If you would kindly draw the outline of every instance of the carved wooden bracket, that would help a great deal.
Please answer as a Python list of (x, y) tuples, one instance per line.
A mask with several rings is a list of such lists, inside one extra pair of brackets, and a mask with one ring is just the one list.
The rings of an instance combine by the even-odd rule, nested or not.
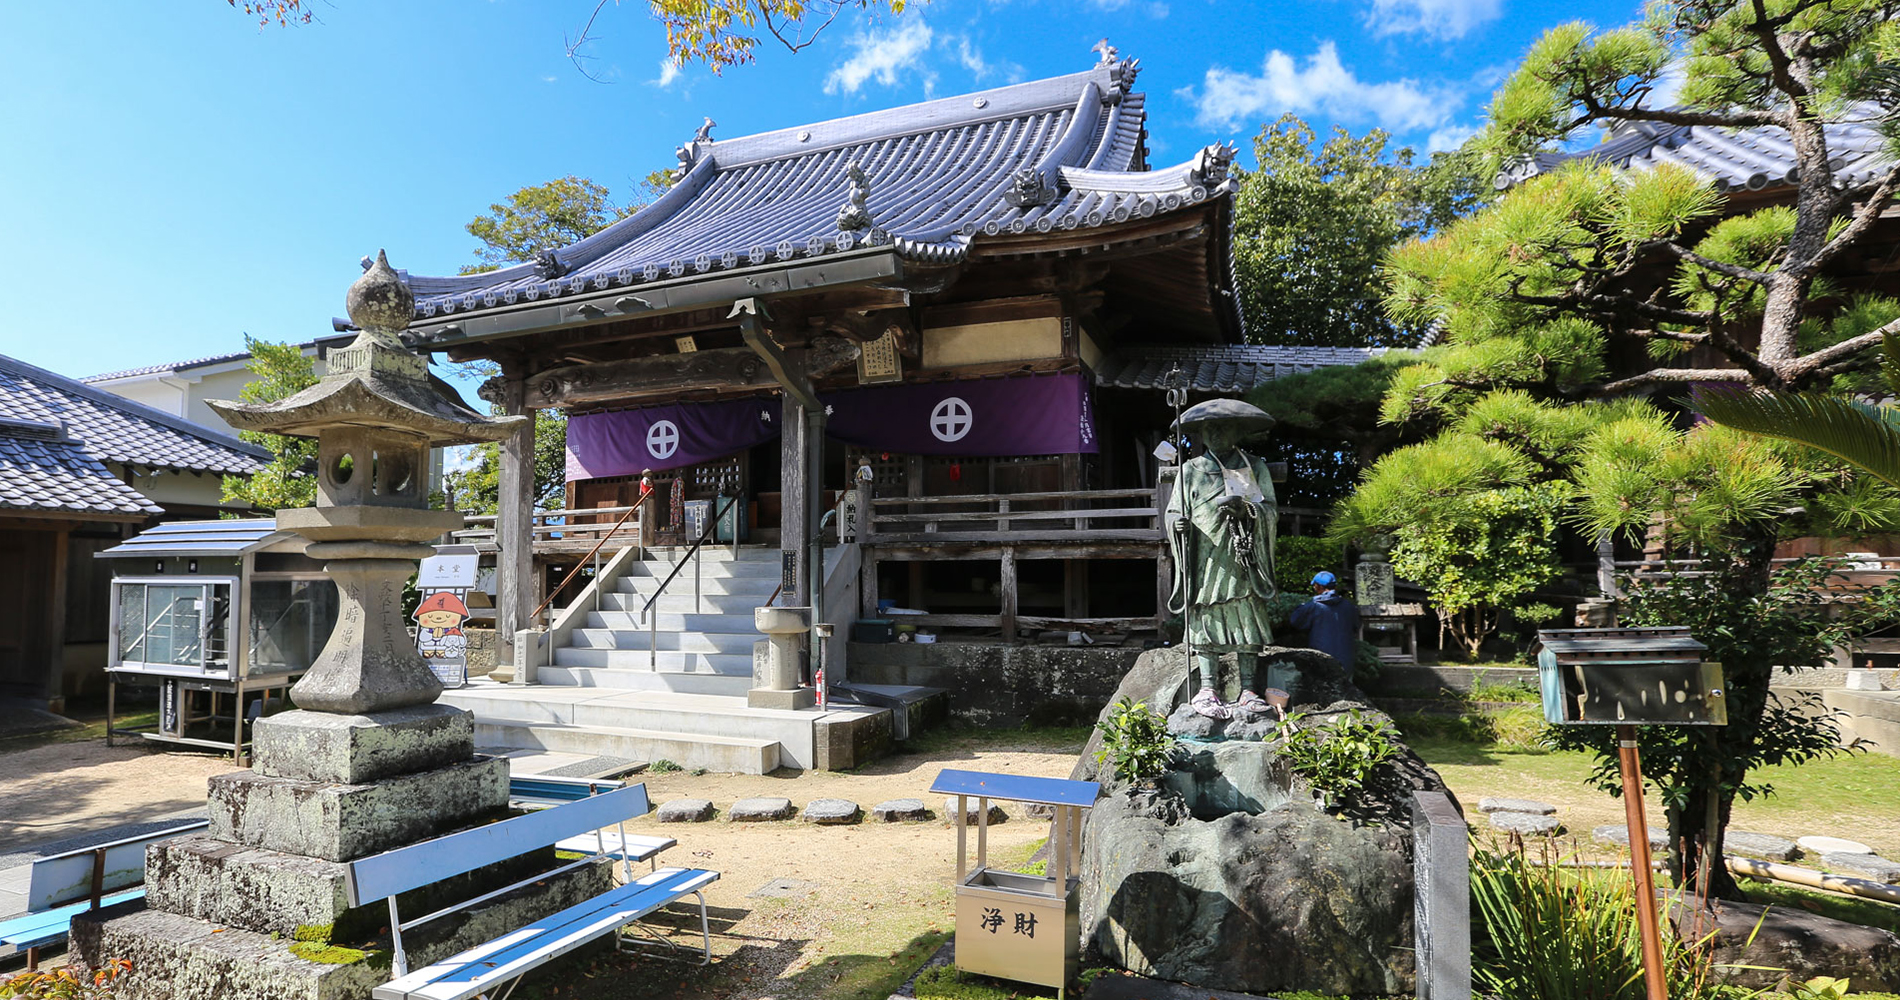
[(773, 379), (758, 355), (748, 348), (721, 348), (685, 354), (673, 354), (602, 363), (567, 366), (544, 371), (529, 379), (526, 404), (534, 408), (563, 407), (649, 395), (708, 389), (733, 389), (773, 384)]

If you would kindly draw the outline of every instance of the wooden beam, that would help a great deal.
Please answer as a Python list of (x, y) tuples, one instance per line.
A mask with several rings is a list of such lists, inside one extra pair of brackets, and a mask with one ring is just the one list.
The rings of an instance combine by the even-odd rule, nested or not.
[[(498, 654), (519, 665), (514, 645), (515, 631), (525, 628), (538, 596), (532, 541), (535, 422), (531, 419), (501, 444), (496, 532), (498, 546), (496, 607)], [(520, 372), (505, 369), (499, 391), (503, 413), (533, 415), (533, 410), (525, 404), (526, 385)]]
[(740, 347), (646, 357), (603, 363), (566, 366), (541, 372), (528, 381), (524, 404), (532, 408), (566, 408), (584, 404), (698, 390), (721, 390), (768, 387), (775, 384), (771, 372), (753, 349)]
[(1005, 548), (1000, 561), (1001, 585), (1001, 620), (1002, 638), (1006, 641), (1013, 641), (1017, 634), (1018, 589), (1017, 556), (1015, 548)]

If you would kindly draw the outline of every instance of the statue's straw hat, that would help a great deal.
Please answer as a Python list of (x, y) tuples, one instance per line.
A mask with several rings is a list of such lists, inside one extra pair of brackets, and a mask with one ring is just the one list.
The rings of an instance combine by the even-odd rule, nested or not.
[(1218, 422), (1231, 422), (1240, 430), (1250, 435), (1266, 432), (1274, 426), (1276, 420), (1258, 408), (1240, 400), (1222, 398), (1204, 401), (1186, 410), (1179, 418), (1179, 424), (1183, 429)]

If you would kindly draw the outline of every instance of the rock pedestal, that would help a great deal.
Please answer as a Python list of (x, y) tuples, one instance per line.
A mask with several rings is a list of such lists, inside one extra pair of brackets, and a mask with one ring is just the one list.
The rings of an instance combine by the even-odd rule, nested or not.
[[(1446, 792), (1440, 777), (1407, 749), (1329, 813), (1248, 720), (1196, 728), (1200, 738), (1183, 740), (1173, 766), (1159, 782), (1136, 788), (1098, 770), (1086, 750), (1074, 776), (1103, 782), (1103, 794), (1086, 819), (1081, 868), (1081, 923), (1084, 947), (1107, 962), (1144, 975), (1212, 989), (1264, 994), (1303, 990), (1326, 994), (1411, 994), (1416, 986), (1412, 795), (1418, 791)], [(1292, 694), (1303, 725), (1323, 725), (1349, 709), (1380, 719), (1327, 656), (1312, 651), (1272, 648), (1259, 660), (1297, 663), (1301, 682)], [(1117, 693), (1169, 715), (1186, 695), (1189, 663), (1182, 649), (1145, 652)]]
[(769, 637), (754, 644), (754, 686), (747, 692), (748, 707), (795, 710), (815, 706), (815, 690), (800, 686), (800, 666), (810, 627), (810, 607), (760, 607), (755, 610), (755, 627)]

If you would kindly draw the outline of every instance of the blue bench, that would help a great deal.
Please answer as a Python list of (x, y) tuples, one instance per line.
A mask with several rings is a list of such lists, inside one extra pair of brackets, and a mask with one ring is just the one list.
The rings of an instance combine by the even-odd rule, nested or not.
[(208, 821), (198, 820), (137, 836), (39, 858), (32, 862), (29, 874), (26, 915), (0, 922), (0, 958), (26, 951), (29, 969), (37, 969), (39, 949), (60, 943), (68, 936), (71, 918), (81, 912), (142, 897), (147, 846), (207, 828)]
[[(624, 787), (624, 782), (612, 779), (578, 778), (541, 775), (511, 776), (510, 783), (510, 805), (526, 809), (543, 809)], [(624, 834), (620, 833), (601, 834), (605, 842), (600, 844), (592, 834), (566, 838), (555, 845), (558, 850), (587, 853), (598, 850), (612, 857), (635, 862), (643, 860), (649, 861), (651, 869), (657, 870), (656, 855), (677, 845), (673, 838)]]
[[(690, 895), (698, 898), (702, 929), (699, 964), (710, 962), (710, 934), (703, 887), (720, 877), (717, 872), (684, 868), (659, 869), (634, 879), (632, 857), (607, 851), (604, 829), (648, 812), (650, 805), (644, 785), (634, 785), (348, 863), (345, 889), (352, 907), (388, 899), (395, 979), (373, 990), (375, 1000), (457, 1000), (511, 992), (522, 975), (602, 937), (613, 935), (617, 949), (629, 948), (623, 931), (658, 909)], [(616, 856), (624, 863), (627, 883), (422, 969), (410, 972), (402, 941), (402, 932), (560, 873)], [(597, 850), (590, 856), (422, 917), (404, 921), (398, 911), (397, 895), (584, 834), (593, 834)]]

